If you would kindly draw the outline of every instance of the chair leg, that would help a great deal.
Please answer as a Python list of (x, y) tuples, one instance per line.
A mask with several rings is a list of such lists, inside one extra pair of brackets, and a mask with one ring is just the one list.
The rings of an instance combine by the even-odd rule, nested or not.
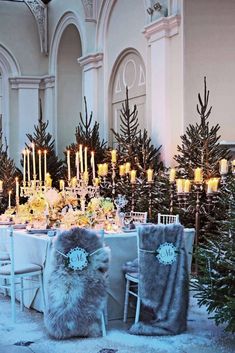
[(46, 303), (45, 302), (45, 294), (44, 290), (43, 277), (42, 273), (40, 274), (39, 275), (39, 279), (41, 292), (42, 296), (43, 304), (43, 312), (45, 312)]
[(15, 300), (15, 283), (14, 278), (12, 278), (10, 279), (11, 283), (10, 289), (11, 299), (11, 312), (12, 320), (15, 324), (16, 319), (16, 315)]
[(105, 321), (104, 314), (102, 311), (101, 318), (102, 332), (102, 336), (105, 337), (106, 336), (106, 332)]
[(24, 309), (24, 296), (23, 289), (24, 291), (23, 277), (21, 277), (20, 280), (20, 310), (23, 311)]
[[(5, 288), (4, 287), (3, 292), (4, 296), (7, 296), (7, 289)], [(5, 285), (7, 285), (7, 280), (5, 277), (3, 280), (3, 285), (7, 286)]]
[(127, 320), (128, 311), (129, 295), (130, 282), (127, 278), (126, 280), (126, 285), (125, 296), (124, 307), (124, 311), (123, 322), (126, 322)]
[(135, 322), (136, 324), (139, 320), (140, 312), (140, 307), (141, 301), (139, 295), (137, 298), (136, 311), (135, 318)]
[(105, 323), (107, 326), (108, 322), (108, 301), (107, 299), (105, 304), (104, 311), (104, 315)]

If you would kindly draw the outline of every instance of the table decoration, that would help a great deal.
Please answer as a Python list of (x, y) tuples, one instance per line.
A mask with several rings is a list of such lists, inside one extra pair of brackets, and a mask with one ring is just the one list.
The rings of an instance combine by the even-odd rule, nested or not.
[(35, 234), (40, 235), (48, 234), (48, 232), (52, 231), (49, 229), (41, 228), (43, 229), (37, 228), (39, 229), (33, 228), (28, 228), (28, 229), (26, 228), (27, 233), (31, 234)]
[(128, 201), (126, 198), (126, 196), (124, 195), (119, 194), (117, 198), (115, 198), (114, 203), (116, 207), (116, 211), (115, 222), (117, 226), (123, 227), (124, 223), (124, 221), (125, 213), (122, 213), (121, 210), (123, 208), (127, 205)]
[(73, 226), (79, 226), (83, 227), (88, 228), (90, 224), (89, 218), (86, 213), (80, 210), (74, 210), (71, 208), (70, 208), (66, 211), (61, 213), (60, 223), (60, 227), (62, 228), (69, 229)]

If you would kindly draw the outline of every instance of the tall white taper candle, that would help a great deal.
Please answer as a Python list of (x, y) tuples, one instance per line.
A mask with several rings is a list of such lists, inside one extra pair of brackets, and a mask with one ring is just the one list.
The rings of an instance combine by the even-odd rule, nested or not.
[(33, 164), (33, 176), (37, 175), (36, 174), (36, 169), (35, 154), (35, 144), (33, 143), (31, 144), (32, 148), (32, 152)]

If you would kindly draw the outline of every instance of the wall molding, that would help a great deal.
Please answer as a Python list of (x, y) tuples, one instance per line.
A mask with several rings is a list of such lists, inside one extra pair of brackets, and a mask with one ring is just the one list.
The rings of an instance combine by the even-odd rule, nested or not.
[(103, 66), (103, 53), (99, 52), (97, 53), (92, 53), (81, 57), (77, 59), (78, 63), (82, 66), (84, 71), (92, 70), (93, 69), (97, 69)]
[(40, 0), (24, 0), (24, 1), (30, 10), (34, 17), (37, 24), (38, 32), (39, 36), (41, 53), (45, 54), (46, 56), (48, 53), (48, 44), (47, 40), (48, 34), (48, 22), (47, 5), (46, 5)]
[(81, 19), (79, 19), (75, 13), (69, 11), (69, 12), (64, 13), (63, 15), (58, 22), (55, 31), (54, 31), (51, 43), (49, 61), (49, 74), (51, 75), (55, 75), (57, 70), (57, 58), (59, 46), (62, 35), (64, 31), (67, 27), (68, 25), (73, 24), (77, 29), (80, 37), (81, 43), (81, 49), (82, 53), (86, 52), (86, 44), (84, 40), (85, 34), (84, 36), (85, 30), (80, 23), (82, 23)]
[(40, 76), (42, 77), (34, 76), (28, 76), (10, 77), (9, 80), (12, 89), (42, 89), (53, 88), (55, 84), (55, 76), (51, 76), (45, 75), (47, 76)]
[(170, 38), (178, 34), (181, 21), (181, 19), (180, 15), (175, 15), (173, 16), (167, 17), (163, 17), (155, 21), (144, 27), (143, 33), (149, 44), (156, 41), (161, 39), (162, 38)]
[(9, 78), (9, 81), (12, 89), (39, 89), (39, 86), (42, 79), (41, 77), (31, 76), (23, 76), (19, 77), (13, 77)]
[(40, 84), (40, 89), (44, 89), (53, 88), (55, 87), (55, 76), (51, 75), (52, 76), (49, 75), (42, 77)]

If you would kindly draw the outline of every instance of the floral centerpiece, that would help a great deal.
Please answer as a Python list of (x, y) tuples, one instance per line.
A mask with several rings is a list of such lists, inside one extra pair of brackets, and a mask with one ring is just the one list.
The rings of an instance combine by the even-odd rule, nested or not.
[(73, 226), (89, 227), (90, 223), (89, 221), (89, 217), (86, 214), (86, 213), (80, 210), (74, 210), (71, 208), (68, 209), (68, 210), (64, 212), (62, 210), (61, 219), (61, 223), (62, 227), (67, 229)]
[(114, 209), (114, 205), (110, 198), (98, 197), (93, 197), (88, 204), (87, 208), (87, 212), (94, 213), (98, 216), (97, 217), (103, 218), (107, 218), (110, 214), (111, 216)]
[(90, 201), (87, 207), (86, 211), (88, 215), (90, 220), (90, 224), (93, 226), (98, 223), (102, 225), (103, 228), (108, 229), (109, 229), (111, 225), (110, 224), (109, 218), (113, 218), (114, 205), (111, 199), (109, 198), (99, 197), (95, 197), (90, 200)]

